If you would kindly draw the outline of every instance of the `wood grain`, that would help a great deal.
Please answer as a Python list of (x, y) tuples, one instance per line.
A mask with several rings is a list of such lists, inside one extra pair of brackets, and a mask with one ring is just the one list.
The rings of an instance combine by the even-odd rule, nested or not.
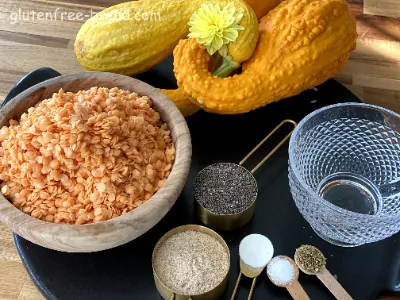
[(14, 243), (12, 232), (6, 225), (0, 223), (0, 299), (19, 300), (44, 300), (44, 298), (29, 277), (21, 261)]
[(47, 248), (70, 252), (88, 252), (99, 251), (115, 247), (128, 242), (140, 236), (146, 232), (161, 220), (174, 204), (183, 188), (189, 171), (191, 159), (191, 147), (190, 134), (186, 123), (182, 115), (177, 108), (166, 96), (150, 85), (133, 78), (116, 74), (106, 73), (84, 72), (79, 74), (63, 75), (36, 85), (18, 95), (0, 109), (0, 127), (7, 125), (10, 119), (17, 119), (25, 112), (41, 100), (50, 98), (61, 89), (65, 91), (76, 92), (89, 89), (95, 86), (110, 88), (116, 87), (143, 95), (152, 99), (154, 109), (159, 112), (162, 120), (168, 124), (174, 142), (176, 146), (176, 157), (171, 173), (162, 188), (151, 198), (138, 208), (117, 218), (93, 224), (83, 225), (71, 225), (50, 223), (33, 218), (12, 206), (4, 196), (0, 193), (0, 221), (8, 225), (15, 232), (29, 241)]
[(8, 300), (16, 299), (19, 295), (26, 276), (23, 272), (24, 268), (22, 264), (18, 262), (5, 261), (0, 264), (0, 274), (7, 274), (7, 276), (3, 276), (1, 284), (3, 288), (0, 291), (0, 299)]
[[(14, 25), (11, 19), (11, 13), (17, 13), (19, 8), (26, 12), (33, 9), (37, 11), (54, 12), (58, 7), (61, 12), (80, 12), (86, 14), (99, 11), (103, 8), (125, 1), (113, 0), (0, 0), (0, 101), (4, 98), (16, 82), (27, 73), (39, 67), (49, 66), (64, 74), (84, 71), (76, 60), (72, 49), (76, 34), (83, 21), (60, 20), (60, 16), (55, 20), (42, 21), (36, 20), (21, 20)], [(376, 104), (391, 109), (400, 113), (400, 92), (391, 85), (377, 88), (369, 86), (357, 76), (366, 76), (372, 78), (395, 80), (400, 80), (399, 52), (400, 48), (400, 19), (400, 9), (398, 0), (365, 0), (365, 6), (362, 0), (349, 0), (352, 9), (357, 15), (357, 29), (359, 37), (358, 47), (343, 71), (336, 78), (365, 102)], [(11, 230), (4, 225), (0, 224), (0, 281), (1, 299), (40, 300), (44, 299), (30, 280), (23, 267), (15, 248)], [(9, 274), (21, 280), (10, 287)], [(391, 296), (384, 296), (382, 300), (400, 299)], [(17, 288), (20, 292), (16, 293)]]
[(364, 0), (364, 13), (367, 14), (377, 15), (396, 18), (397, 17), (399, 17), (400, 6), (400, 2), (397, 0)]
[(390, 18), (384, 15), (370, 15), (366, 13), (371, 5), (374, 7), (385, 7), (386, 3), (390, 3), (391, 0), (371, 0), (367, 1), (359, 0), (348, 0), (352, 10), (355, 12), (357, 21), (357, 31), (358, 35), (357, 48), (346, 65), (343, 71), (338, 74), (335, 78), (344, 85), (362, 100), (367, 103), (379, 105), (400, 113), (399, 88), (400, 70), (400, 8), (393, 4), (391, 15), (397, 18)]
[(290, 285), (286, 287), (286, 288), (294, 300), (307, 300), (311, 299), (309, 297), (303, 288), (297, 280)]
[(345, 300), (351, 300), (353, 299), (347, 292), (339, 283), (333, 275), (324, 267), (316, 275), (319, 279), (328, 289), (335, 297), (336, 299)]
[(28, 279), (23, 283), (21, 291), (18, 297), (18, 300), (41, 300), (45, 298), (43, 296), (31, 280), (29, 278), (27, 275)]

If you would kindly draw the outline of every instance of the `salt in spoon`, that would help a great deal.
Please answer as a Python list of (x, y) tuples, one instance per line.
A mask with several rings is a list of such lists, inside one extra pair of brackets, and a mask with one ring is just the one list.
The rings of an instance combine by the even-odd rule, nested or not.
[(294, 300), (308, 300), (310, 299), (298, 281), (299, 271), (298, 267), (292, 259), (286, 256), (276, 256), (271, 260), (267, 266), (267, 275), (271, 282), (277, 286), (286, 288)]
[(308, 245), (304, 245), (296, 250), (294, 258), (296, 263), (301, 271), (308, 275), (316, 275), (318, 279), (322, 282), (335, 297), (336, 299), (345, 300), (351, 300), (353, 299), (347, 292), (339, 283), (331, 273), (327, 270), (326, 265), (326, 260), (324, 256), (321, 251), (317, 248), (313, 246)]

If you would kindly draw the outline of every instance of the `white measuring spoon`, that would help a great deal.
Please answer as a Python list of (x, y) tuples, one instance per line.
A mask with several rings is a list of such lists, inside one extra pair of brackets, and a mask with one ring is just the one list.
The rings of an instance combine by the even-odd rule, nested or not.
[(270, 240), (266, 237), (260, 234), (250, 234), (244, 238), (241, 242), (239, 246), (240, 266), (240, 272), (237, 279), (231, 298), (233, 300), (235, 297), (242, 274), (247, 277), (253, 279), (250, 291), (248, 296), (248, 300), (250, 300), (254, 289), (257, 277), (259, 276), (273, 256), (274, 249), (272, 244)]

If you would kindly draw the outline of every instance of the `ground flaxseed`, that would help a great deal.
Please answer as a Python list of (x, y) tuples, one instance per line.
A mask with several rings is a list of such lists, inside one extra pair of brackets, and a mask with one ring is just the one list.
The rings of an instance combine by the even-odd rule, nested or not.
[(255, 179), (248, 170), (238, 165), (231, 163), (216, 163), (204, 168), (197, 176), (194, 183), (194, 197), (203, 207), (216, 214), (233, 214), (241, 212), (247, 209), (255, 200), (257, 196), (257, 183)]
[(191, 230), (178, 233), (170, 237), (161, 244), (157, 250), (154, 257), (154, 270), (158, 277), (168, 288), (177, 293), (187, 295), (196, 295), (205, 293), (213, 289), (220, 284), (228, 272), (230, 264), (228, 253), (222, 244), (215, 238), (205, 233)]
[(320, 250), (313, 246), (309, 245), (302, 245), (300, 248), (296, 249), (295, 255), (297, 263), (298, 263), (300, 267), (306, 271), (306, 272), (314, 274), (318, 273), (321, 269), (326, 264), (326, 260), (324, 256)]

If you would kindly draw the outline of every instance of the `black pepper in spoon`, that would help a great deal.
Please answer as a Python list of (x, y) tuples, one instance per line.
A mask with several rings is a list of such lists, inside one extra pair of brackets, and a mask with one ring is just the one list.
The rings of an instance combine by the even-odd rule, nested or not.
[(316, 248), (316, 247), (308, 245), (304, 245), (297, 249), (296, 248), (295, 256), (297, 260), (299, 265), (307, 272), (310, 273), (315, 274), (319, 272), (324, 265), (325, 267), (326, 260), (324, 256), (321, 251)]
[(326, 286), (335, 297), (336, 299), (343, 300), (351, 300), (353, 299), (330, 272), (326, 269), (326, 260), (324, 256), (321, 251), (317, 248), (313, 246), (309, 245), (302, 245), (300, 248), (296, 249), (295, 256), (294, 254), (295, 261), (298, 266), (300, 270), (309, 275), (316, 275), (319, 280)]

